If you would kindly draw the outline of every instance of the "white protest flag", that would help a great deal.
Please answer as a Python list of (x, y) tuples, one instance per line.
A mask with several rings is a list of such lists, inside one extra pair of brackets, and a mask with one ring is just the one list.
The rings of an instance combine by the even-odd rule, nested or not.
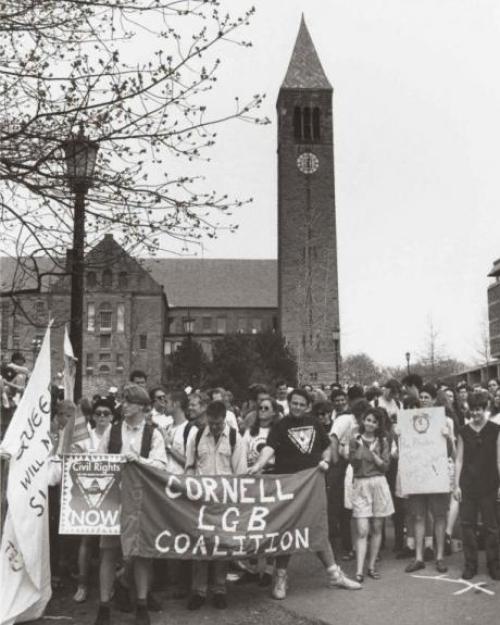
[(0, 557), (0, 625), (9, 625), (34, 619), (41, 616), (51, 595), (51, 584), (49, 550), (48, 472), (47, 459), (52, 447), (50, 436), (50, 409), (51, 405), (50, 382), (50, 329), (49, 325), (30, 379), (2, 442), (1, 451), (10, 454), (7, 494), (8, 510), (2, 537)]
[(64, 394), (64, 398), (67, 399), (73, 400), (74, 396), (74, 392), (76, 369), (76, 360), (69, 335), (67, 324), (65, 326), (63, 349), (64, 355), (64, 370), (63, 374)]

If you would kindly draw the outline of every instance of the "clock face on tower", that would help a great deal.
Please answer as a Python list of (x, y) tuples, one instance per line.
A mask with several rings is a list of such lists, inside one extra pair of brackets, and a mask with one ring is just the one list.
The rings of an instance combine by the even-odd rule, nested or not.
[(297, 161), (297, 166), (299, 170), (303, 173), (308, 175), (314, 173), (319, 167), (319, 159), (314, 153), (310, 152), (304, 152), (298, 156)]

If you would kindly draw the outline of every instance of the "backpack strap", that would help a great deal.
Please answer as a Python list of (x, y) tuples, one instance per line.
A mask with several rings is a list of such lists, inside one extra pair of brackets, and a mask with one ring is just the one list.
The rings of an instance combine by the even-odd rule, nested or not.
[(148, 423), (145, 423), (143, 431), (142, 439), (141, 443), (140, 456), (144, 458), (148, 458), (151, 450), (152, 440), (154, 430), (154, 426)]
[[(231, 450), (231, 455), (233, 454), (236, 445), (237, 437), (237, 432), (235, 428), (231, 427), (229, 429), (229, 438)], [(205, 428), (201, 429), (201, 427), (196, 434), (195, 447), (195, 459), (198, 455), (198, 447)]]
[(184, 454), (186, 451), (187, 447), (187, 443), (191, 429), (194, 427), (196, 427), (195, 424), (191, 423), (192, 422), (187, 422), (184, 428), (183, 434), (184, 450)]
[(198, 454), (198, 447), (202, 436), (206, 426), (202, 428), (198, 428), (198, 430), (196, 434), (195, 443), (195, 459), (197, 458)]
[(122, 422), (114, 422), (111, 427), (108, 445), (108, 453), (113, 454), (120, 454), (122, 447)]
[(230, 426), (229, 439), (230, 439), (231, 453), (233, 454), (235, 449), (237, 437), (237, 432), (235, 428), (231, 427)]

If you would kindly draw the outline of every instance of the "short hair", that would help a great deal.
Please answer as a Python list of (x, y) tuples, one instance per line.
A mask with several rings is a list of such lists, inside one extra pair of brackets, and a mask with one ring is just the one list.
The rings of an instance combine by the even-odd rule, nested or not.
[(158, 391), (163, 391), (166, 395), (165, 390), (162, 386), (156, 386), (149, 391), (149, 395), (151, 400), (151, 402), (155, 401), (155, 396)]
[(358, 384), (355, 384), (349, 388), (347, 392), (347, 396), (349, 401), (351, 402), (355, 400), (356, 399), (364, 398), (364, 391), (362, 386)]
[(263, 393), (269, 394), (269, 390), (267, 386), (263, 384), (257, 383), (251, 385), (248, 390), (250, 399), (256, 400), (258, 395), (261, 394), (265, 394)]
[(330, 401), (315, 401), (312, 406), (311, 411), (314, 416), (318, 416), (320, 414), (331, 414), (333, 410), (333, 407)]
[(330, 397), (331, 401), (335, 401), (336, 398), (340, 396), (342, 396), (347, 399), (347, 393), (342, 389), (335, 388), (331, 393)]
[(284, 385), (288, 387), (288, 385), (285, 379), (278, 379), (275, 384), (275, 387), (278, 388)]
[(485, 410), (488, 404), (488, 397), (482, 393), (472, 394), (469, 400), (469, 410), (473, 410), (479, 408)]
[(99, 397), (92, 405), (92, 414), (94, 413), (97, 408), (101, 406), (109, 409), (110, 410), (113, 417), (115, 416), (115, 411), (113, 402), (109, 399), (105, 397)]
[(200, 404), (204, 406), (207, 406), (210, 402), (210, 398), (208, 394), (206, 392), (202, 391), (195, 391), (189, 395), (188, 400), (192, 399), (190, 398), (195, 398), (199, 399)]
[(148, 394), (146, 390), (141, 386), (137, 384), (132, 383), (127, 385), (123, 388), (122, 396), (124, 401), (128, 401), (130, 403), (134, 403), (146, 406), (150, 405), (150, 399)]
[(147, 380), (147, 375), (143, 370), (137, 369), (133, 370), (130, 374), (129, 381), (133, 382), (134, 379), (138, 377)]
[(409, 374), (402, 379), (402, 384), (406, 386), (414, 386), (420, 391), (423, 385), (423, 380), (421, 376), (417, 374)]
[(419, 391), (419, 393), (424, 393), (422, 392), (428, 393), (434, 400), (437, 396), (437, 387), (430, 383), (427, 383), (421, 387)]
[(358, 419), (368, 410), (371, 408), (370, 403), (364, 398), (357, 398), (350, 404), (350, 409), (353, 415)]
[(179, 404), (183, 412), (187, 412), (189, 400), (188, 396), (184, 390), (179, 389), (177, 390), (169, 391), (168, 395), (171, 401)]
[(290, 403), (293, 396), (293, 395), (297, 395), (301, 397), (306, 400), (308, 407), (311, 403), (311, 397), (309, 393), (305, 390), (300, 388), (295, 388), (288, 394), (287, 399)]
[(219, 393), (224, 397), (225, 395), (225, 389), (222, 387), (214, 387), (216, 388), (209, 389), (207, 392), (208, 395), (211, 400), (213, 400), (213, 398), (214, 394)]
[(19, 351), (14, 351), (11, 357), (11, 362), (13, 362), (17, 360), (19, 361), (23, 361), (21, 362), (24, 363), (26, 362), (25, 356)]
[(207, 407), (206, 412), (208, 418), (223, 419), (226, 417), (227, 410), (225, 405), (223, 401), (218, 400), (214, 400), (209, 403)]

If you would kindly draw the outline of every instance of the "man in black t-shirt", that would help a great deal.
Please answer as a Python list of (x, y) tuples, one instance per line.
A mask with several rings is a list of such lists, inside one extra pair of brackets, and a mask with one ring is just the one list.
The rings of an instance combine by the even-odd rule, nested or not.
[[(324, 473), (328, 470), (331, 458), (330, 439), (320, 422), (309, 414), (310, 397), (303, 389), (294, 389), (288, 396), (289, 414), (274, 425), (269, 434), (266, 445), (261, 452), (259, 459), (249, 470), (250, 475), (260, 473), (270, 460), (275, 457), (275, 474), (290, 474), (318, 466)], [(347, 578), (335, 561), (333, 552), (329, 543), (321, 551), (316, 552), (327, 572), (329, 585), (350, 589), (361, 589), (360, 584)], [(286, 598), (287, 582), (287, 569), (291, 555), (276, 556), (276, 572), (272, 592), (273, 599), (282, 599)]]
[(500, 427), (486, 418), (487, 399), (480, 395), (472, 395), (469, 402), (469, 407), (471, 419), (470, 423), (461, 427), (458, 433), (457, 455), (455, 463), (455, 487), (454, 496), (460, 503), (460, 516), (462, 528), (465, 567), (462, 575), (463, 579), (470, 579), (477, 573), (478, 559), (478, 550), (476, 536), (478, 513), (480, 512), (486, 532), (485, 548), (488, 569), (491, 577), (496, 580), (500, 580), (499, 546), (499, 533), (496, 515), (496, 502), (500, 492)]

